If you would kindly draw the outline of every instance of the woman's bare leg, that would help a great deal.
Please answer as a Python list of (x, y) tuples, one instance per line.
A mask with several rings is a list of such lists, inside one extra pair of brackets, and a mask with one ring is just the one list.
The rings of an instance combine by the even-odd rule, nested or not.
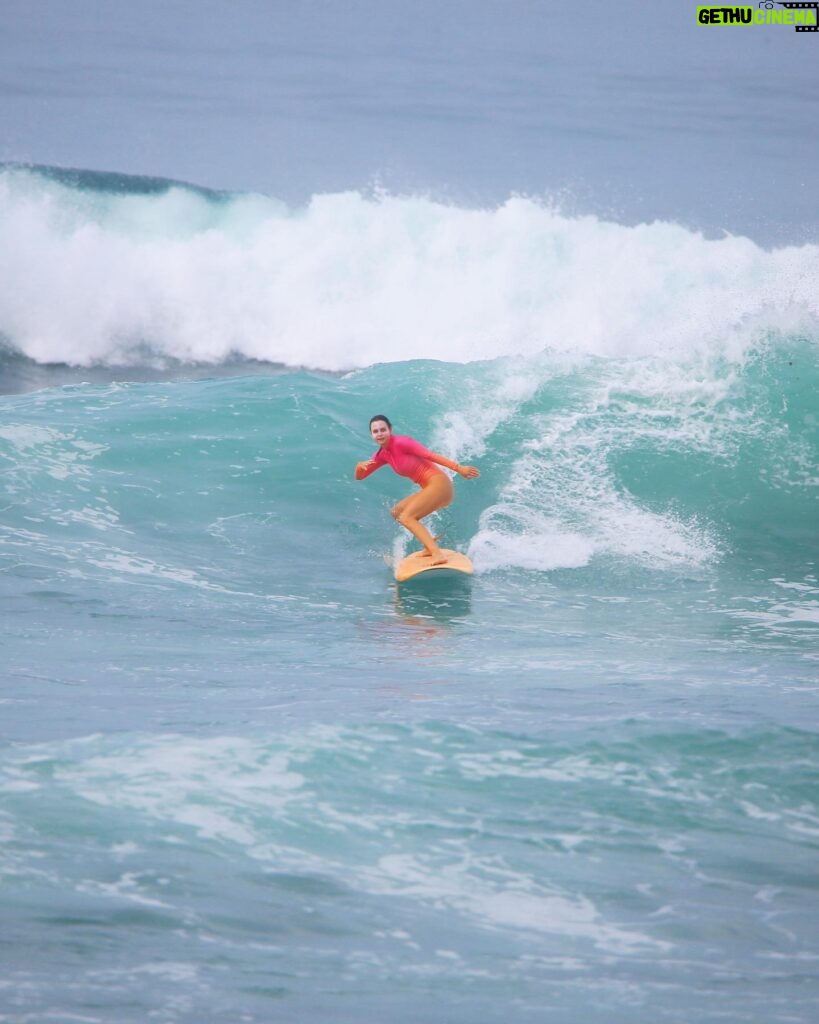
[(442, 564), (447, 560), (442, 554), (434, 538), (420, 520), (433, 512), (450, 504), (454, 495), (454, 490), (451, 480), (443, 474), (435, 474), (422, 489), (399, 502), (392, 510), (393, 515), (399, 523), (409, 530), (423, 546), (432, 560), (432, 564)]

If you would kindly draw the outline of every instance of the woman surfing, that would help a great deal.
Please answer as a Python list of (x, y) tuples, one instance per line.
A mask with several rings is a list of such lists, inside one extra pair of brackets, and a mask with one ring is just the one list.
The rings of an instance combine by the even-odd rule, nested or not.
[(376, 453), (368, 460), (357, 463), (355, 470), (355, 480), (362, 480), (387, 463), (400, 475), (412, 479), (421, 489), (398, 502), (391, 510), (393, 517), (412, 534), (424, 547), (432, 565), (446, 564), (447, 558), (437, 544), (437, 540), (420, 521), (432, 513), (451, 504), (455, 495), (452, 479), (437, 467), (442, 466), (455, 472), (467, 479), (477, 478), (480, 474), (478, 469), (472, 466), (463, 466), (442, 455), (431, 452), (411, 437), (393, 434), (391, 421), (381, 413), (372, 417), (369, 424), (371, 436), (378, 446)]

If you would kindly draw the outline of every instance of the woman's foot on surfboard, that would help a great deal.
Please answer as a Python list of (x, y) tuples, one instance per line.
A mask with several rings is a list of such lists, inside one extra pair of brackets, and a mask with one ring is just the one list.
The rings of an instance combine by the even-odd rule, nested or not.
[(426, 550), (418, 554), (420, 558), (431, 558), (431, 565), (436, 565), (445, 564), (448, 560), (448, 556), (443, 553), (439, 548), (434, 551)]
[(441, 549), (437, 547), (437, 542), (444, 537), (444, 532), (436, 535), (431, 538), (436, 545), (434, 551), (427, 548), (418, 553), (420, 558), (432, 558), (432, 565), (444, 564), (448, 561), (448, 557), (442, 553)]

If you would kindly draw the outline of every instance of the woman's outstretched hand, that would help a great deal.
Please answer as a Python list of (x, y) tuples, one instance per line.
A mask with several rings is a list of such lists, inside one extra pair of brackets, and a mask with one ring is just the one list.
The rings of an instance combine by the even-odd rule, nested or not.
[(467, 479), (474, 479), (480, 476), (480, 472), (475, 466), (466, 466), (458, 465), (457, 471), (461, 476)]

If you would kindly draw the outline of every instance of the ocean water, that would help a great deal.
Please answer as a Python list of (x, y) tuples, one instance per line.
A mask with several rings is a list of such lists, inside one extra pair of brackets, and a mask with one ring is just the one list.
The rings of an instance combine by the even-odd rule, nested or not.
[[(615, 31), (600, 15), (582, 43), (565, 11), (553, 24), (531, 4), (513, 24), (482, 3), (473, 19), (352, 4), (345, 19), (326, 7), (170, 5), (165, 20), (94, 21), (96, 4), (14, 11), (3, 45), (10, 56), (0, 104), (7, 125), (0, 171), (0, 1022), (494, 1024), (813, 1024), (819, 994), (819, 246), (815, 210), (815, 135), (778, 98), (797, 94), (808, 111), (817, 38), (771, 28), (737, 49), (732, 29), (716, 38), (655, 22), (635, 41), (636, 7), (624, 5), (619, 41), (607, 59), (606, 37)], [(372, 450), (367, 421), (385, 411), (397, 429), (481, 470), (481, 478), (456, 482), (456, 501), (432, 520), (447, 545), (468, 552), (476, 574), (470, 579), (394, 584), (391, 567), (411, 547), (388, 513), (408, 483), (385, 471), (355, 483), (352, 470)], [(674, 126), (687, 137), (686, 160), (706, 168), (714, 189), (698, 203), (685, 160), (662, 194), (650, 168), (616, 215), (617, 169), (635, 168), (653, 147), (672, 163)], [(251, 145), (240, 170), (225, 118), (250, 138), (260, 104), (293, 143), (271, 172)], [(756, 181), (784, 185), (792, 204), (731, 194), (727, 151), (757, 153)], [(790, 71), (759, 95), (759, 117), (779, 111), (778, 131), (759, 137), (741, 91), (765, 55), (766, 66)], [(501, 158), (460, 166), (480, 123), (528, 182)], [(695, 119), (703, 60), (725, 47), (709, 78), (716, 102)], [(548, 84), (564, 100), (565, 123), (539, 120)], [(214, 109), (215, 86), (202, 61), (220, 55), (223, 106)], [(573, 102), (592, 102), (578, 153)], [(341, 129), (351, 129), (349, 163), (334, 167)], [(103, 100), (118, 131), (94, 133)], [(442, 149), (427, 133), (436, 115), (448, 126)], [(343, 56), (352, 69), (347, 92), (334, 88)], [(183, 144), (195, 110), (202, 149)], [(407, 187), (384, 184), (383, 154)], [(406, 92), (426, 53), (430, 77)]]

